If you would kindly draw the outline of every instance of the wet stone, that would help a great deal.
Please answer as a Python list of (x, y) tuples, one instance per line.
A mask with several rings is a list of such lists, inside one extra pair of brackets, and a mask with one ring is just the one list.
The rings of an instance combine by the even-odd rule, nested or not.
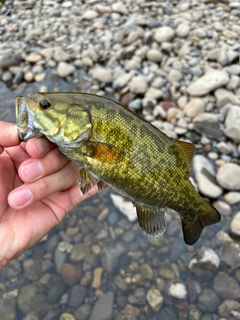
[(112, 318), (113, 306), (113, 302), (114, 296), (113, 292), (109, 292), (105, 294), (104, 294), (98, 299), (93, 308), (90, 320), (111, 320)]
[(161, 293), (158, 289), (151, 289), (147, 292), (147, 296), (146, 297), (149, 304), (154, 311), (159, 311), (163, 303), (163, 297)]
[(216, 293), (223, 299), (236, 299), (240, 298), (240, 289), (239, 285), (235, 279), (226, 274), (222, 272), (219, 272), (214, 279), (213, 283), (213, 287)]
[(53, 304), (59, 301), (64, 292), (66, 287), (64, 283), (60, 281), (58, 281), (53, 284), (49, 290), (47, 296), (47, 300), (48, 304)]
[(200, 309), (204, 312), (212, 312), (216, 310), (219, 305), (220, 301), (220, 299), (216, 293), (211, 289), (209, 289), (207, 288), (200, 292), (199, 297), (198, 295), (198, 300), (197, 304)]
[(70, 258), (73, 261), (80, 261), (82, 260), (89, 254), (90, 250), (89, 246), (87, 244), (83, 243), (78, 243), (74, 245), (71, 253)]
[(80, 285), (75, 285), (71, 287), (70, 292), (69, 299), (68, 303), (70, 307), (75, 308), (79, 307), (83, 302), (85, 298), (87, 290), (86, 289), (86, 288)]
[(66, 284), (71, 286), (75, 284), (79, 281), (82, 274), (82, 270), (81, 265), (75, 265), (64, 263), (62, 266), (61, 271), (61, 275), (63, 280)]
[(119, 259), (124, 252), (125, 250), (124, 246), (120, 243), (116, 243), (116, 244), (108, 246), (105, 247), (102, 252), (101, 257), (102, 264), (105, 269), (108, 273), (112, 273), (118, 266), (119, 268)]
[(91, 313), (92, 307), (90, 304), (84, 304), (81, 306), (77, 309), (76, 309), (75, 313), (74, 313), (77, 320), (87, 320), (89, 317)]
[(219, 304), (218, 311), (220, 315), (221, 316), (229, 320), (236, 320), (239, 318), (237, 317), (231, 316), (234, 315), (234, 311), (238, 310), (240, 309), (240, 305), (239, 302), (236, 301), (231, 299), (226, 299), (228, 300), (224, 300), (220, 305)]
[(6, 298), (4, 299), (0, 299), (0, 319), (9, 320), (13, 320), (17, 319), (16, 304), (16, 300), (13, 298)]
[(221, 249), (221, 259), (228, 267), (233, 268), (237, 268), (240, 264), (240, 247), (238, 243), (226, 243)]
[(23, 262), (24, 273), (24, 277), (30, 280), (37, 280), (42, 274), (42, 260), (40, 259), (28, 259)]
[(140, 266), (140, 271), (143, 277), (143, 278), (151, 280), (149, 279), (152, 279), (154, 276), (154, 274), (152, 269), (150, 265), (145, 263)]
[(2, 276), (8, 278), (6, 279), (10, 279), (14, 278), (20, 274), (22, 270), (21, 271), (21, 266), (20, 262), (16, 259), (13, 259), (1, 272), (1, 274)]
[(169, 294), (172, 298), (177, 299), (186, 299), (187, 297), (187, 289), (184, 283), (180, 281), (173, 281), (170, 285), (168, 291)]

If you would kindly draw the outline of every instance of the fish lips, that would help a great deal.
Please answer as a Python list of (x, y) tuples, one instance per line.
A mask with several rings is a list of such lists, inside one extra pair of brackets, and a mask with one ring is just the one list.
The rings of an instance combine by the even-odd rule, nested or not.
[(33, 122), (34, 120), (34, 112), (30, 109), (26, 103), (24, 98), (20, 96), (16, 98), (16, 115), (17, 121), (18, 135), (20, 139), (20, 140), (25, 141), (29, 140), (30, 138), (35, 137), (42, 136), (42, 135), (39, 130), (39, 129), (34, 128)]

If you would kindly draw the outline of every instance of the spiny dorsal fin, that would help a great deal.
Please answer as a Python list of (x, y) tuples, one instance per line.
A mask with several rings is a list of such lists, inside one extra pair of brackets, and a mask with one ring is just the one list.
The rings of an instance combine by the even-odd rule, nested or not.
[(190, 167), (195, 151), (195, 146), (191, 143), (183, 141), (178, 140), (174, 141), (180, 146), (184, 153), (186, 158), (186, 160), (188, 167)]
[(137, 211), (138, 219), (140, 227), (150, 236), (153, 237), (157, 237), (163, 234), (165, 230), (166, 226), (165, 221), (165, 212), (164, 208), (135, 203), (135, 204)]

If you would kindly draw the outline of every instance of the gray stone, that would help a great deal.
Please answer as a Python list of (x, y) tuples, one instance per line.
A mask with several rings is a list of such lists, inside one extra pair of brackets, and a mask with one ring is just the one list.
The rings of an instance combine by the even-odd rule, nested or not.
[(222, 188), (219, 187), (215, 182), (215, 170), (213, 165), (212, 162), (202, 155), (196, 155), (193, 159), (193, 164), (194, 176), (198, 184), (199, 189), (203, 195), (204, 195), (211, 198), (218, 198), (222, 193)]
[(141, 100), (142, 99), (136, 99), (132, 100), (130, 103), (129, 101), (128, 108), (135, 110), (140, 110), (142, 105)]
[(223, 272), (219, 272), (215, 277), (213, 283), (213, 287), (216, 293), (223, 299), (239, 299), (240, 297), (240, 289), (239, 285), (236, 280), (227, 274)]
[(61, 49), (59, 49), (55, 51), (53, 55), (54, 60), (57, 62), (65, 61), (69, 61), (72, 58), (70, 54), (66, 52)]
[(60, 281), (58, 281), (54, 283), (50, 288), (47, 295), (47, 300), (48, 304), (52, 304), (56, 303), (60, 300), (62, 296), (65, 291), (66, 287), (64, 283)]
[(20, 262), (16, 259), (14, 259), (1, 271), (1, 275), (7, 279), (12, 279), (18, 276), (22, 271)]
[(114, 300), (114, 296), (113, 292), (109, 292), (105, 294), (104, 294), (98, 299), (93, 308), (92, 314), (91, 315), (90, 320), (110, 320), (112, 319), (113, 305)]
[(153, 36), (155, 41), (159, 42), (159, 43), (171, 41), (173, 38), (175, 34), (175, 30), (170, 27), (166, 26), (162, 26), (162, 27), (156, 29), (154, 34)]
[(117, 243), (117, 244), (104, 247), (103, 252), (102, 250), (101, 258), (102, 264), (106, 271), (110, 274), (119, 267), (119, 263), (118, 262), (121, 256), (125, 251), (125, 250), (124, 246), (120, 243)]
[(5, 320), (13, 320), (17, 319), (16, 301), (14, 298), (7, 298), (3, 299), (0, 299), (0, 319)]
[(77, 320), (86, 320), (88, 319), (90, 315), (92, 310), (92, 306), (89, 304), (84, 304), (81, 306), (77, 309), (76, 309), (75, 313), (74, 313)]
[(37, 280), (42, 274), (42, 259), (38, 258), (36, 259), (28, 259), (23, 262), (24, 273), (24, 277), (27, 279), (32, 280)]
[(222, 141), (218, 143), (217, 144), (216, 146), (219, 151), (224, 154), (231, 154), (233, 150), (233, 148), (231, 144), (223, 141)]
[(229, 78), (226, 72), (218, 70), (211, 70), (213, 71), (209, 71), (202, 76), (191, 84), (190, 85), (187, 89), (187, 93), (192, 96), (202, 96), (214, 90), (227, 84), (229, 80)]
[(221, 251), (220, 256), (221, 254), (221, 259), (227, 266), (231, 268), (235, 268), (239, 267), (240, 263), (240, 249), (239, 244), (230, 242), (228, 243), (226, 243), (221, 249)]
[[(219, 306), (218, 309), (219, 315), (225, 319), (230, 320), (236, 320), (240, 318), (238, 317), (232, 317), (230, 316), (236, 314), (233, 312), (240, 309), (240, 303), (236, 301), (228, 298), (222, 302)], [(239, 314), (239, 311), (238, 312)]]
[(205, 312), (212, 312), (216, 310), (219, 305), (220, 301), (220, 299), (218, 296), (212, 289), (208, 288), (200, 292), (199, 297), (198, 295), (198, 300), (197, 304), (199, 308)]
[(224, 164), (218, 169), (216, 177), (218, 183), (222, 188), (233, 191), (238, 190), (240, 190), (240, 168), (237, 164), (231, 163), (228, 163)]
[(86, 294), (86, 288), (80, 285), (75, 285), (71, 287), (70, 292), (69, 299), (68, 303), (70, 307), (75, 308), (79, 307), (83, 302), (85, 298)]

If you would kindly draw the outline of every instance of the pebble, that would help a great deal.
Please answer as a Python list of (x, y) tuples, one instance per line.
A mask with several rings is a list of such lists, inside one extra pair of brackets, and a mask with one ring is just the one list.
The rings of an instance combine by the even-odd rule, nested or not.
[(75, 284), (79, 281), (82, 274), (82, 270), (81, 265), (74, 265), (67, 263), (63, 263), (61, 269), (61, 275), (63, 280), (66, 284), (71, 286)]
[(161, 62), (162, 58), (162, 55), (160, 49), (156, 50), (158, 49), (149, 49), (146, 54), (147, 59), (150, 61), (157, 62)]
[(191, 96), (202, 96), (214, 90), (227, 84), (229, 80), (229, 78), (226, 72), (218, 70), (211, 70), (213, 71), (209, 71), (192, 83), (187, 89), (187, 93)]
[(190, 29), (190, 28), (189, 24), (184, 23), (180, 23), (182, 24), (179, 24), (176, 30), (176, 35), (181, 38), (185, 38), (189, 35)]
[(225, 88), (220, 88), (214, 91), (214, 96), (215, 94), (217, 106), (219, 109), (223, 107), (229, 103), (233, 104), (234, 105), (240, 105), (240, 101), (232, 91), (224, 89)]
[(135, 76), (137, 77), (133, 77), (130, 82), (129, 85), (130, 92), (138, 94), (144, 94), (146, 92), (147, 88), (147, 82), (145, 77), (141, 76)]
[(68, 76), (74, 73), (75, 71), (75, 67), (72, 65), (63, 61), (62, 61), (60, 62), (59, 63), (57, 69), (57, 73), (59, 77), (63, 77), (63, 78)]
[(146, 297), (147, 301), (151, 307), (155, 312), (159, 310), (163, 304), (163, 297), (161, 293), (158, 289), (150, 289), (147, 293)]
[(89, 21), (93, 20), (97, 18), (98, 14), (96, 11), (92, 10), (88, 10), (84, 12), (81, 17), (82, 20), (89, 20)]
[(208, 197), (213, 198), (218, 198), (222, 193), (222, 188), (219, 187), (215, 182), (215, 170), (213, 165), (212, 162), (202, 155), (196, 155), (193, 159), (193, 166), (194, 176), (198, 184), (199, 189), (202, 194)]
[(160, 43), (171, 41), (175, 34), (175, 32), (173, 28), (167, 26), (163, 26), (161, 27), (156, 29), (153, 36), (154, 40)]
[(30, 280), (34, 280), (32, 281), (39, 279), (42, 274), (42, 261), (39, 259), (26, 259), (23, 264), (24, 272), (25, 279), (26, 278)]
[(109, 83), (112, 82), (112, 71), (109, 69), (101, 67), (97, 67), (93, 69), (92, 70), (91, 72), (93, 79), (97, 80), (101, 82)]
[(224, 132), (227, 137), (235, 141), (240, 142), (240, 108), (239, 106), (231, 105), (228, 110), (228, 112), (225, 121), (225, 128)]
[(230, 227), (231, 232), (235, 235), (240, 236), (240, 212), (237, 212), (234, 216), (231, 222)]
[(200, 293), (198, 297), (198, 301), (197, 304), (199, 308), (200, 309), (204, 312), (213, 312), (216, 310), (220, 303), (220, 298), (212, 289), (208, 288), (206, 289), (205, 289), (201, 292)]
[(87, 289), (84, 286), (76, 284), (77, 285), (72, 286), (70, 290), (69, 299), (68, 303), (70, 307), (75, 309), (81, 305), (84, 301), (85, 297), (87, 293)]
[(228, 298), (222, 302), (218, 307), (218, 311), (220, 316), (224, 317), (226, 319), (232, 320), (236, 319), (235, 320), (239, 319), (239, 317), (231, 317), (231, 315), (234, 315), (237, 309), (238, 311), (240, 307), (240, 306), (239, 302), (236, 301), (229, 298)]
[(236, 280), (227, 274), (221, 271), (219, 272), (218, 272), (214, 279), (213, 283), (213, 287), (216, 293), (223, 299), (239, 299), (240, 295), (240, 289), (239, 285)]
[(228, 242), (221, 248), (221, 260), (230, 268), (235, 268), (239, 267), (240, 263), (240, 249), (239, 244), (236, 243)]
[(187, 289), (184, 283), (180, 281), (175, 281), (170, 284), (168, 291), (169, 294), (172, 298), (181, 300), (182, 299), (186, 299), (187, 297)]
[(101, 285), (101, 281), (103, 270), (102, 268), (96, 268), (93, 273), (93, 280), (91, 286), (91, 287), (96, 289), (100, 287)]
[(240, 202), (240, 192), (236, 192), (232, 191), (231, 192), (225, 193), (224, 196), (224, 200), (230, 205), (234, 205)]
[(104, 247), (104, 248), (102, 251), (101, 258), (102, 264), (105, 270), (110, 274), (114, 272), (119, 266), (118, 261), (124, 252), (125, 250), (124, 245), (123, 247), (122, 243), (117, 243), (115, 244)]
[(218, 170), (216, 176), (217, 181), (219, 185), (223, 188), (231, 191), (235, 191), (240, 190), (240, 168), (237, 164), (231, 163), (225, 163), (227, 164), (223, 164)]
[(92, 310), (92, 306), (89, 304), (83, 304), (83, 305), (76, 309), (74, 314), (75, 314), (76, 319), (79, 320), (86, 320), (88, 319), (90, 315)]
[(191, 98), (189, 102), (188, 102), (184, 108), (184, 111), (187, 117), (193, 118), (200, 114), (204, 112), (205, 108), (205, 105), (203, 99), (197, 98)]
[(92, 312), (90, 319), (91, 320), (111, 320), (112, 318), (113, 308), (114, 296), (113, 292), (111, 292), (109, 291), (101, 296), (97, 301), (94, 306)]

